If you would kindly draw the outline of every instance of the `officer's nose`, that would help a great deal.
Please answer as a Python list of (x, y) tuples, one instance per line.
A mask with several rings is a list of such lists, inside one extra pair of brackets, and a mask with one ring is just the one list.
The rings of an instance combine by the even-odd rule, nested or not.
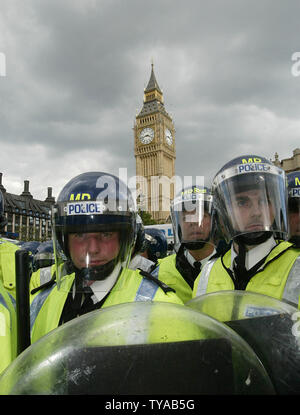
[(252, 216), (261, 216), (262, 214), (262, 207), (260, 203), (256, 201), (254, 203), (253, 201), (251, 208), (251, 212)]
[(95, 236), (91, 236), (88, 238), (88, 242), (87, 249), (89, 254), (94, 254), (100, 252), (100, 244), (99, 239)]

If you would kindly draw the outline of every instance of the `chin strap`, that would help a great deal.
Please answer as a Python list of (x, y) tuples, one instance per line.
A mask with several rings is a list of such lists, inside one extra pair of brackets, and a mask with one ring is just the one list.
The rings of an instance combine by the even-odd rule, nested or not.
[(103, 265), (98, 266), (89, 268), (83, 268), (79, 270), (76, 270), (76, 276), (77, 276), (83, 280), (81, 281), (101, 281), (107, 278), (113, 271), (115, 267), (115, 259), (112, 260)]
[(187, 248), (187, 249), (192, 251), (194, 250), (198, 250), (203, 248), (208, 241), (208, 240), (206, 241), (192, 242), (182, 243), (183, 246)]

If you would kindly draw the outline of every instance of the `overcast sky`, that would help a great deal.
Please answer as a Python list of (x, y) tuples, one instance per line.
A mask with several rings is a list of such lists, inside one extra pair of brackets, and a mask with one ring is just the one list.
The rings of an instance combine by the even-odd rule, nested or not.
[(166, 111), (172, 116), (176, 130), (176, 176), (205, 176), (206, 184), (210, 184), (213, 176), (226, 162), (239, 155), (252, 153), (272, 159), (277, 151), (281, 160), (292, 156), (293, 150), (300, 147), (300, 79), (291, 56), (300, 49), (299, 23), (300, 5), (299, 0), (185, 0), (0, 0), (0, 55), (5, 57), (5, 74), (0, 66), (0, 127), (2, 183), (8, 192), (18, 194), (23, 191), (24, 180), (30, 180), (30, 190), (34, 198), (45, 200), (48, 187), (52, 187), (55, 198), (68, 180), (85, 171), (105, 171), (118, 175), (119, 168), (128, 167), (128, 176), (135, 175), (133, 126), (136, 114), (142, 107), (144, 90), (150, 77), (152, 58), (157, 81), (164, 94)]

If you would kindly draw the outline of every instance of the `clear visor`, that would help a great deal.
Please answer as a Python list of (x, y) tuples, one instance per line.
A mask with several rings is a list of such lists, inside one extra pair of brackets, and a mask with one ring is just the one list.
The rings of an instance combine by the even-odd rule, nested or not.
[(175, 244), (204, 242), (214, 244), (211, 237), (212, 221), (212, 195), (197, 195), (197, 198), (183, 200), (181, 196), (174, 200), (171, 205), (171, 215), (174, 232), (174, 240)]
[(295, 237), (299, 238), (300, 236), (300, 195), (299, 188), (295, 188), (290, 190), (290, 197), (288, 201), (288, 205), (289, 227), (289, 232), (291, 238)]
[(263, 232), (272, 232), (276, 238), (287, 239), (287, 199), (285, 183), (285, 174), (274, 166), (266, 165), (262, 163), (261, 168), (268, 168), (268, 173), (262, 172), (243, 171), (243, 173), (235, 174), (237, 169), (230, 169), (218, 175), (214, 182), (215, 201), (223, 232), (228, 241), (238, 236), (249, 234), (257, 236)]
[(102, 295), (110, 291), (113, 286), (115, 290), (122, 289), (120, 283), (116, 283), (123, 269), (127, 267), (130, 260), (131, 253), (135, 240), (134, 223), (133, 216), (125, 215), (102, 215), (100, 219), (93, 222), (91, 218), (84, 224), (75, 225), (75, 220), (70, 224), (67, 220), (63, 220), (61, 225), (53, 223), (53, 235), (55, 248), (54, 253), (58, 286), (60, 290), (70, 290), (71, 281), (75, 279), (76, 291), (85, 290), (87, 286), (91, 287), (94, 293), (99, 293)]

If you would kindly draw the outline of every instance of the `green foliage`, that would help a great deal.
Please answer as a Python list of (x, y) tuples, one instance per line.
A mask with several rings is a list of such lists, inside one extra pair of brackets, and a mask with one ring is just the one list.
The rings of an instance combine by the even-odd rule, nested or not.
[(139, 210), (138, 212), (142, 220), (144, 226), (147, 225), (151, 225), (156, 224), (158, 223), (154, 220), (149, 212)]

